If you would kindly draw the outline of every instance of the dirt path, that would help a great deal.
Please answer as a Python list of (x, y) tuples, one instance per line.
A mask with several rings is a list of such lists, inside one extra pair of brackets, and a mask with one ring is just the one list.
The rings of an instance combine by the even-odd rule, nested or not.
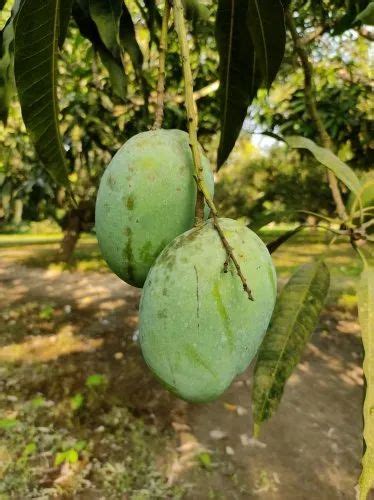
[[(188, 487), (184, 497), (193, 500), (215, 498), (228, 499), (311, 500), (354, 499), (356, 481), (360, 470), (362, 375), (360, 367), (362, 353), (358, 326), (352, 313), (336, 310), (327, 310), (298, 368), (288, 383), (280, 409), (271, 422), (265, 425), (259, 441), (251, 439), (251, 419), (249, 409), (251, 377), (249, 372), (239, 378), (219, 401), (205, 405), (188, 405), (178, 401), (158, 385), (144, 365), (136, 342), (138, 291), (125, 285), (113, 275), (100, 273), (60, 272), (29, 268), (4, 259), (0, 263), (0, 294), (1, 310), (5, 312), (0, 324), (1, 338), (0, 359), (5, 347), (13, 343), (25, 345), (35, 336), (43, 339), (63, 333), (68, 326), (71, 332), (57, 341), (68, 340), (68, 346), (61, 357), (42, 343), (26, 345), (22, 354), (27, 357), (37, 349), (42, 349), (43, 361), (53, 373), (69, 369), (74, 379), (70, 385), (78, 388), (89, 372), (105, 373), (110, 381), (111, 396), (147, 421), (154, 423), (159, 431), (165, 433), (174, 452), (169, 464), (168, 479)], [(30, 328), (27, 314), (12, 320), (8, 311), (30, 304), (54, 304), (53, 331), (49, 320), (41, 318), (38, 325)], [(32, 376), (24, 389), (31, 394), (38, 391), (51, 398), (57, 390), (52, 380), (47, 384)], [(202, 461), (204, 466), (191, 466), (194, 450), (207, 449), (208, 459)], [(99, 493), (93, 490), (80, 498), (99, 498)]]

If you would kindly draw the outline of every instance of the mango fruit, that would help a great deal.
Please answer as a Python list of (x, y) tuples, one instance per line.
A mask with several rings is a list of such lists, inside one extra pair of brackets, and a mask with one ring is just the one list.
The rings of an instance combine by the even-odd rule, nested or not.
[(231, 261), (228, 267), (228, 273), (223, 272), (226, 253), (211, 220), (177, 237), (161, 253), (149, 273), (143, 289), (140, 307), (140, 344), (145, 361), (156, 376), (171, 391), (183, 399), (192, 402), (205, 402), (213, 400), (222, 394), (236, 376), (246, 369), (256, 354), (268, 326), (276, 300), (276, 274), (270, 255), (265, 245), (256, 234), (236, 221), (222, 218), (219, 222), (229, 243), (233, 249), (255, 300), (250, 301)]
[[(194, 167), (188, 134), (179, 130), (165, 130), (161, 129), (138, 134), (126, 142), (115, 155), (105, 171), (101, 180), (96, 201), (95, 224), (97, 237), (102, 254), (112, 271), (128, 283), (137, 287), (142, 287), (151, 266), (158, 255), (169, 242), (193, 226), (196, 195), (196, 184), (193, 177)], [(214, 184), (213, 175), (207, 158), (202, 153), (202, 161), (206, 186), (213, 197)], [(204, 214), (208, 217), (209, 211), (207, 207)]]

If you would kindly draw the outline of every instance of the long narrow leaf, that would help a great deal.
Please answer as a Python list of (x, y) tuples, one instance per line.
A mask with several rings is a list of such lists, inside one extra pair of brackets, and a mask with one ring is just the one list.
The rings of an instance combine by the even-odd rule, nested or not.
[(374, 485), (374, 265), (367, 264), (362, 272), (358, 288), (358, 303), (359, 317), (362, 333), (362, 338), (365, 354), (363, 366), (366, 383), (366, 392), (364, 406), (364, 438), (366, 449), (362, 461), (362, 472), (359, 483), (360, 487), (360, 500), (365, 500), (370, 490)]
[(137, 74), (140, 74), (142, 70), (143, 58), (143, 54), (137, 41), (135, 32), (135, 28), (132, 20), (131, 15), (125, 4), (123, 4), (122, 8), (122, 12), (120, 17), (119, 28), (119, 40), (122, 50), (126, 51), (129, 55), (132, 63)]
[(266, 244), (268, 250), (270, 254), (274, 253), (278, 248), (286, 242), (292, 237), (304, 228), (304, 226), (299, 226), (295, 228), (295, 229), (287, 231), (276, 239)]
[(73, 5), (73, 17), (82, 35), (92, 43), (94, 50), (98, 52), (101, 60), (108, 71), (114, 93), (119, 97), (124, 100), (126, 96), (127, 82), (127, 77), (125, 73), (121, 58), (119, 53), (114, 57), (104, 44), (101, 38), (96, 25), (90, 15), (88, 0), (76, 0)]
[(361, 12), (357, 15), (356, 20), (360, 21), (364, 24), (370, 25), (373, 26), (374, 24), (374, 2), (370, 2), (366, 8)]
[(69, 187), (64, 151), (60, 134), (58, 114), (59, 112), (56, 92), (57, 70), (57, 57), (59, 33), (60, 11), (60, 0), (21, 0), (20, 8), (15, 21), (15, 60), (14, 65), (15, 79), (25, 125), (40, 157), (46, 169), (58, 184)]
[(248, 24), (252, 39), (260, 66), (265, 85), (269, 88), (276, 77), (284, 55), (286, 39), (286, 35), (284, 15), (284, 10), (280, 0), (249, 0), (248, 19)]
[(284, 211), (270, 212), (266, 212), (261, 214), (254, 219), (248, 226), (252, 231), (258, 232), (262, 228), (272, 222), (276, 222), (278, 223), (284, 221), (288, 221), (292, 215), (296, 214), (294, 211), (286, 210)]
[(278, 299), (269, 329), (260, 348), (254, 374), (254, 384), (252, 397), (255, 428), (257, 434), (261, 424), (272, 416), (279, 404), (282, 396), (285, 384), (299, 360), (307, 342), (316, 325), (329, 288), (329, 270), (322, 260), (301, 266), (294, 274), (283, 289)]
[(291, 148), (300, 148), (309, 150), (319, 162), (334, 172), (337, 177), (354, 193), (358, 196), (361, 188), (361, 185), (359, 179), (351, 168), (337, 157), (333, 152), (328, 149), (319, 146), (309, 139), (299, 136), (284, 137), (287, 143)]
[(100, 0), (89, 0), (89, 11), (92, 18), (96, 25), (101, 38), (105, 46), (112, 54), (115, 57), (119, 56), (120, 52), (119, 43), (119, 28), (123, 2), (122, 0), (108, 0), (104, 1)]
[(11, 14), (0, 34), (0, 119), (6, 126), (11, 98), (15, 92), (14, 69), (14, 21), (19, 9), (21, 0), (15, 0), (11, 12)]
[(14, 39), (13, 22), (10, 18), (1, 32), (0, 30), (0, 120), (6, 125), (7, 121), (10, 101), (14, 86), (13, 69), (13, 57), (11, 49), (12, 43)]
[(219, 0), (218, 5), (216, 24), (216, 37), (218, 50), (220, 58), (220, 87), (219, 91), (220, 107), (221, 134), (217, 158), (218, 167), (222, 166), (228, 157), (234, 145), (239, 134), (249, 106), (255, 96), (262, 82), (259, 66), (256, 60), (254, 47), (249, 30), (247, 21), (248, 5), (248, 0)]

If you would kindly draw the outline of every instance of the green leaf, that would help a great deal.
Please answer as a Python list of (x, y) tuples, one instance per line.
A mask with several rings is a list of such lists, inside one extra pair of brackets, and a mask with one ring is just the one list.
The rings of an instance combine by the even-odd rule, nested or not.
[(98, 51), (101, 60), (108, 72), (110, 80), (114, 94), (121, 98), (122, 100), (126, 100), (127, 86), (128, 81), (123, 66), (116, 61), (112, 56), (109, 51), (104, 48), (99, 47)]
[(15, 58), (14, 65), (15, 79), (25, 125), (40, 157), (46, 169), (56, 182), (69, 188), (68, 174), (65, 162), (65, 155), (59, 129), (59, 112), (56, 92), (57, 70), (57, 59), (60, 13), (60, 0), (21, 0), (20, 8), (15, 21)]
[(198, 455), (198, 459), (200, 463), (204, 468), (208, 469), (212, 468), (212, 459), (210, 453), (206, 452), (203, 452)]
[(39, 313), (39, 318), (44, 320), (48, 320), (52, 318), (54, 314), (54, 307), (51, 305), (49, 304), (42, 307)]
[(61, 6), (60, 9), (60, 19), (59, 42), (59, 47), (62, 48), (65, 39), (67, 34), (68, 26), (72, 10), (72, 8), (73, 0), (62, 0)]
[(88, 2), (88, 0), (76, 0), (73, 5), (73, 17), (82, 35), (92, 43), (94, 50), (98, 52), (101, 60), (108, 72), (114, 93), (124, 101), (126, 97), (127, 83), (127, 79), (120, 55), (119, 53), (115, 58), (113, 55), (106, 47), (101, 39), (96, 25), (90, 16)]
[(11, 15), (3, 29), (0, 33), (0, 120), (6, 125), (9, 107), (11, 98), (15, 92), (14, 69), (14, 20), (19, 8), (21, 0), (16, 0), (12, 8)]
[(258, 216), (250, 223), (248, 227), (253, 231), (257, 232), (263, 227), (267, 225), (272, 222), (276, 222), (278, 223), (284, 221), (288, 221), (290, 217), (294, 213), (293, 211), (285, 210), (286, 211), (268, 212), (262, 213)]
[(143, 63), (143, 55), (139, 45), (136, 38), (135, 29), (130, 13), (125, 4), (123, 4), (122, 11), (120, 18), (119, 29), (119, 39), (122, 50), (126, 51), (129, 55), (135, 70), (139, 75), (141, 71)]
[(361, 12), (357, 15), (356, 20), (356, 21), (360, 21), (364, 24), (370, 25), (373, 26), (374, 24), (374, 2), (370, 2), (368, 6)]
[(366, 382), (366, 392), (363, 412), (364, 416), (364, 430), (363, 434), (366, 448), (362, 461), (362, 473), (359, 481), (360, 491), (360, 500), (365, 500), (371, 488), (374, 487), (374, 266), (367, 263), (362, 273), (358, 287), (358, 310), (362, 333), (362, 339), (365, 355), (363, 364), (364, 374)]
[(274, 253), (280, 246), (286, 242), (292, 237), (304, 228), (304, 226), (299, 226), (294, 229), (288, 231), (283, 234), (276, 239), (271, 242), (267, 243), (267, 248), (270, 254)]
[(102, 385), (106, 383), (106, 379), (105, 375), (99, 374), (94, 374), (87, 377), (86, 382), (85, 381), (87, 387), (97, 387)]
[(186, 18), (190, 20), (194, 20), (199, 19), (207, 21), (209, 17), (209, 9), (203, 4), (198, 0), (183, 0), (183, 5), (185, 12)]
[(337, 157), (333, 152), (326, 148), (321, 147), (315, 144), (312, 140), (299, 136), (289, 136), (284, 138), (291, 148), (300, 148), (309, 150), (319, 162), (328, 168), (353, 192), (358, 196), (361, 188), (361, 185), (359, 179), (351, 168)]
[(247, 113), (248, 107), (256, 95), (262, 81), (259, 65), (255, 55), (255, 50), (247, 22), (248, 2), (244, 0), (233, 1), (229, 0), (219, 0), (216, 21), (216, 38), (220, 61), (219, 71), (220, 75), (220, 86), (219, 90), (221, 134), (218, 150), (217, 161), (218, 169), (225, 162), (234, 146)]
[(102, 41), (106, 47), (114, 57), (118, 57), (120, 54), (119, 39), (119, 26), (123, 3), (122, 0), (108, 0), (104, 1), (100, 0), (89, 0), (89, 11), (92, 19), (96, 25)]
[(74, 449), (78, 452), (84, 450), (87, 446), (87, 441), (83, 440), (79, 440), (81, 441), (77, 441), (74, 445)]
[(33, 408), (39, 408), (43, 406), (44, 406), (46, 401), (44, 397), (40, 396), (37, 396), (31, 400), (31, 404)]
[(65, 452), (65, 460), (70, 463), (73, 464), (77, 462), (79, 457), (78, 458), (78, 453), (75, 449), (71, 448)]
[(283, 58), (285, 49), (286, 37), (284, 10), (280, 0), (249, 0), (248, 17), (248, 24), (252, 39), (265, 84), (269, 89), (277, 74)]
[(14, 427), (18, 425), (19, 421), (15, 419), (11, 419), (5, 418), (4, 419), (0, 419), (0, 430), (10, 430), (14, 428)]
[(14, 39), (13, 26), (13, 22), (8, 22), (2, 31), (0, 31), (0, 50), (1, 48), (0, 57), (0, 120), (6, 125), (8, 115), (10, 100), (14, 89), (12, 72), (13, 60), (10, 47)]
[(347, 204), (347, 209), (352, 215), (360, 209), (360, 201), (363, 208), (367, 208), (374, 205), (374, 171), (369, 171), (360, 177), (360, 190), (358, 194), (360, 196), (355, 196), (353, 192), (349, 197)]
[(37, 451), (37, 446), (35, 442), (31, 442), (27, 444), (22, 453), (22, 455), (23, 457), (27, 457), (33, 454)]
[(280, 402), (286, 382), (299, 361), (306, 344), (315, 327), (329, 288), (329, 271), (323, 260), (300, 266), (284, 287), (277, 301), (269, 329), (260, 348), (254, 374), (254, 385), (252, 395), (255, 430), (257, 434), (261, 424), (272, 416)]
[(70, 405), (73, 411), (75, 411), (79, 409), (83, 406), (84, 402), (84, 397), (81, 393), (77, 393), (77, 394), (70, 398)]
[(66, 458), (66, 456), (65, 452), (58, 452), (55, 457), (54, 464), (56, 466), (58, 466), (64, 462)]

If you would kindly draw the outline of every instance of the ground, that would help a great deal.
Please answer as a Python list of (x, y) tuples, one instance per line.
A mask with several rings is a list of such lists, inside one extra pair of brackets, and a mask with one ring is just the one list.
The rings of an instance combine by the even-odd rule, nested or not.
[[(0, 243), (0, 362), (0, 498), (155, 499), (173, 498), (200, 499), (354, 499), (362, 446), (361, 404), (363, 395), (362, 352), (354, 289), (359, 270), (352, 251), (341, 243), (329, 259), (334, 284), (318, 327), (306, 349), (301, 362), (289, 381), (279, 411), (263, 428), (259, 440), (251, 438), (252, 425), (250, 409), (251, 369), (244, 373), (218, 401), (203, 405), (182, 403), (162, 388), (149, 372), (142, 360), (137, 341), (139, 291), (124, 284), (106, 269), (91, 238), (83, 239), (78, 249), (71, 270), (54, 263), (57, 247), (50, 238), (44, 245), (10, 245), (5, 240)], [(324, 249), (324, 240), (299, 239), (276, 252), (274, 257), (282, 284), (295, 266)]]

